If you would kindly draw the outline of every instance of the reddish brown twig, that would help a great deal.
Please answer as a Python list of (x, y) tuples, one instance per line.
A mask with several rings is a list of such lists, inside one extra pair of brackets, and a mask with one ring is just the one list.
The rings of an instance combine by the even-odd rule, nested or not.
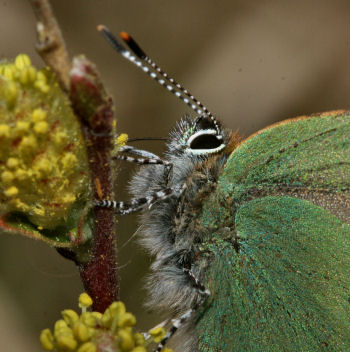
[(38, 37), (37, 50), (47, 65), (54, 71), (61, 86), (66, 91), (68, 91), (69, 85), (69, 81), (70, 61), (60, 29), (52, 12), (50, 4), (48, 0), (29, 0), (31, 4), (37, 19), (37, 33)]
[[(84, 57), (75, 58), (71, 66), (60, 30), (47, 0), (30, 0), (38, 21), (37, 25), (39, 41), (37, 48), (39, 53), (46, 63), (56, 74), (62, 87), (68, 92), (73, 110), (80, 120), (85, 141), (90, 165), (91, 185), (95, 199), (102, 198), (113, 199), (113, 179), (111, 169), (111, 161), (113, 121), (113, 111), (111, 98), (107, 95), (97, 73), (95, 66)], [(95, 208), (93, 212), (94, 225), (92, 246), (89, 250), (89, 261), (79, 262), (74, 253), (61, 252), (64, 256), (75, 261), (79, 268), (82, 280), (86, 291), (94, 299), (93, 309), (102, 312), (114, 301), (118, 299), (118, 287), (116, 257), (116, 237), (113, 210), (99, 208)]]
[[(112, 138), (113, 112), (112, 101), (105, 92), (94, 65), (82, 56), (74, 59), (71, 75), (70, 97), (75, 113), (83, 122), (83, 130), (88, 154), (94, 199), (113, 199), (113, 176), (111, 168), (111, 151), (113, 143)], [(91, 259), (88, 263), (83, 263), (79, 265), (81, 275), (85, 289), (92, 297), (94, 301), (94, 309), (101, 312), (105, 310), (111, 302), (117, 300), (118, 296), (117, 270), (116, 263), (116, 241), (114, 217), (113, 210), (95, 207), (94, 212), (94, 241)]]

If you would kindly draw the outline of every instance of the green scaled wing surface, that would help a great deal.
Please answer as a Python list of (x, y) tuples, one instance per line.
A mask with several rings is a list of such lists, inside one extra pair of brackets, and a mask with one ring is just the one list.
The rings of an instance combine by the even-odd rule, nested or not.
[(200, 351), (350, 351), (350, 112), (340, 111), (286, 121), (261, 131), (243, 142), (234, 150), (221, 174), (215, 193), (209, 197), (203, 207), (202, 222), (207, 232), (201, 247), (202, 255), (210, 263), (205, 272), (204, 284), (211, 290), (212, 295), (199, 314), (197, 323), (198, 347)]

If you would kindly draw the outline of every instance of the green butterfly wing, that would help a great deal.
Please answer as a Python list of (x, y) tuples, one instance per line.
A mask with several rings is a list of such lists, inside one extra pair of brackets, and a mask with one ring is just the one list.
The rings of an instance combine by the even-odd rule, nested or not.
[(266, 129), (245, 141), (232, 153), (219, 180), (216, 192), (205, 203), (202, 215), (202, 222), (208, 234), (201, 246), (202, 256), (209, 258), (210, 262), (203, 283), (211, 289), (212, 295), (198, 317), (197, 330), (200, 351), (350, 351), (350, 117), (348, 112), (339, 112), (295, 120)]

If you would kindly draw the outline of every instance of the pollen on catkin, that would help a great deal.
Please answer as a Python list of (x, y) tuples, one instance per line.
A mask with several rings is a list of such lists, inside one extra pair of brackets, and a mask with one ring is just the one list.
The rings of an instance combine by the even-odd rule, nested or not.
[(72, 207), (77, 200), (90, 194), (87, 156), (79, 124), (71, 109), (70, 104), (64, 92), (61, 91), (53, 73), (47, 69), (38, 70), (33, 66), (29, 57), (24, 54), (20, 54), (11, 62), (0, 62), (0, 161), (0, 196), (1, 202), (0, 209), (1, 213), (22, 212), (36, 228), (52, 229), (63, 223), (71, 213)]
[[(43, 349), (48, 351), (65, 352), (95, 352), (99, 351), (122, 352), (146, 352), (149, 345), (156, 342), (159, 340), (153, 339), (146, 341), (143, 335), (137, 332), (133, 332), (133, 328), (136, 323), (136, 318), (130, 313), (126, 311), (125, 306), (122, 302), (114, 302), (108, 307), (104, 313), (85, 311), (91, 306), (93, 302), (90, 296), (84, 293), (79, 296), (79, 305), (82, 310), (81, 315), (70, 309), (62, 310), (62, 318), (55, 323), (53, 331), (46, 329), (42, 330), (40, 337), (40, 342)], [(160, 336), (159, 328), (154, 335)], [(166, 352), (173, 352), (169, 349), (165, 349)]]

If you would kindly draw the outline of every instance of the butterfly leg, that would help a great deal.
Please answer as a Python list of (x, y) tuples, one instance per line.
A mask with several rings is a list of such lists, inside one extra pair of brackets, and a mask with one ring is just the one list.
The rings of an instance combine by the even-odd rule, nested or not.
[(210, 295), (210, 290), (205, 287), (198, 279), (193, 273), (190, 269), (184, 267), (183, 272), (187, 275), (191, 282), (194, 288), (199, 293), (199, 298), (194, 306), (189, 309), (178, 318), (176, 319), (172, 319), (172, 325), (170, 329), (166, 335), (158, 345), (154, 352), (161, 352), (165, 346), (168, 341), (175, 333), (186, 321), (192, 317), (194, 313), (198, 311), (198, 310), (206, 301)]
[(116, 214), (125, 215), (131, 213), (136, 212), (142, 209), (146, 206), (150, 209), (155, 202), (161, 201), (173, 196), (178, 196), (182, 194), (186, 187), (185, 184), (180, 187), (167, 188), (163, 190), (154, 193), (149, 196), (138, 198), (133, 199), (129, 202), (119, 202), (108, 200), (95, 200), (95, 206), (103, 207), (108, 208), (113, 208)]
[(140, 156), (140, 158), (136, 157), (130, 157), (132, 156), (118, 154), (114, 156), (114, 159), (119, 160), (127, 161), (128, 162), (132, 162), (141, 165), (165, 165), (165, 178), (168, 182), (172, 171), (172, 163), (162, 159), (155, 154), (141, 149), (137, 149), (131, 146), (124, 146), (119, 149), (119, 153), (128, 153)]

